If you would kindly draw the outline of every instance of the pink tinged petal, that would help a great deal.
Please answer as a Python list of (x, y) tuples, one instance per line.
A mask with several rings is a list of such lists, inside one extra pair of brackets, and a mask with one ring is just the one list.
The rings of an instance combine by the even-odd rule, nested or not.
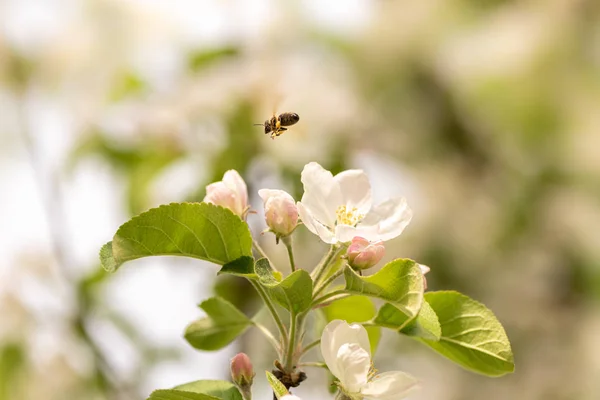
[(312, 162), (305, 166), (300, 177), (304, 187), (304, 193), (301, 202), (310, 212), (317, 221), (329, 227), (333, 227), (336, 220), (336, 211), (339, 206), (343, 204), (342, 197), (338, 183), (334, 179), (332, 173), (324, 169), (317, 163)]
[(398, 400), (407, 396), (418, 387), (418, 381), (410, 375), (403, 372), (395, 371), (382, 373), (376, 376), (362, 388), (361, 394), (363, 395), (365, 400)]
[(234, 191), (227, 187), (222, 181), (209, 184), (206, 188), (207, 193), (203, 201), (231, 209), (234, 213), (238, 214), (238, 210), (236, 206), (236, 196)]
[(236, 194), (236, 209), (240, 211), (240, 214), (244, 212), (248, 206), (248, 194), (247, 187), (245, 182), (237, 171), (233, 170), (229, 170), (224, 173), (223, 179), (223, 183), (229, 188)]
[(300, 218), (306, 227), (314, 234), (319, 236), (322, 241), (329, 244), (334, 244), (338, 242), (334, 235), (332, 231), (328, 228), (315, 219), (309, 210), (301, 202), (297, 202), (297, 207), (298, 213)]
[(385, 253), (385, 248), (382, 241), (371, 242), (361, 237), (353, 237), (351, 244), (348, 248), (346, 254), (348, 262), (353, 269), (367, 269), (377, 264), (381, 260)]
[(259, 189), (259, 196), (264, 200), (265, 217), (267, 224), (272, 231), (279, 235), (286, 236), (292, 232), (296, 226), (298, 221), (298, 211), (294, 199), (286, 192), (281, 190)]
[[(400, 235), (405, 228), (409, 223), (412, 217), (412, 211), (409, 207), (405, 198), (396, 198), (388, 200), (373, 208), (361, 222), (358, 227), (364, 229), (375, 227), (377, 228), (377, 239), (385, 241), (392, 239)], [(360, 235), (370, 240), (375, 240), (368, 236)]]
[(366, 215), (370, 209), (372, 205), (371, 186), (367, 175), (361, 170), (348, 170), (340, 173), (335, 176), (334, 179), (339, 185), (342, 197), (342, 201), (341, 205), (346, 205), (347, 208), (351, 209), (356, 208), (359, 214)]
[(364, 238), (359, 236), (356, 236), (352, 238), (351, 243), (347, 250), (347, 255), (350, 256), (354, 255), (355, 256), (357, 255), (365, 249), (370, 243), (367, 239)]
[(371, 363), (370, 355), (356, 343), (344, 343), (339, 349), (337, 355), (337, 363), (340, 373), (337, 377), (345, 390), (351, 393), (358, 393), (363, 386), (367, 383), (367, 378)]

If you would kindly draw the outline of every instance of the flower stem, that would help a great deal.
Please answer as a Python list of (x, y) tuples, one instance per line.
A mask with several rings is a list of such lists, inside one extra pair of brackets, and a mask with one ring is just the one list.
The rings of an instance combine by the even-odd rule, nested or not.
[(281, 238), (282, 241), (285, 245), (286, 246), (290, 262), (291, 271), (292, 273), (296, 271), (295, 261), (294, 259), (292, 241), (292, 237), (289, 235)]
[(271, 300), (262, 286), (257, 282), (251, 279), (249, 281), (258, 293), (270, 312), (279, 331), (280, 335), (284, 340), (287, 336), (287, 331), (284, 325)]
[(321, 341), (319, 338), (318, 340), (316, 340), (304, 347), (299, 355), (299, 359), (300, 358), (304, 355), (311, 349), (314, 347), (319, 345)]
[(313, 295), (313, 299), (314, 298), (325, 289), (336, 279), (344, 273), (344, 269), (342, 268), (334, 273), (329, 277), (320, 285), (317, 287)]
[(285, 368), (287, 372), (291, 372), (294, 366), (293, 359), (294, 352), (296, 344), (296, 334), (298, 322), (298, 316), (294, 313), (290, 313), (290, 331), (289, 338), (287, 343), (288, 347), (285, 362)]
[(281, 351), (279, 344), (273, 335), (270, 330), (263, 325), (257, 322), (253, 321), (254, 326), (260, 330), (268, 340), (274, 348), (279, 355)]
[(338, 250), (338, 246), (332, 245), (329, 251), (320, 263), (315, 269), (311, 275), (313, 275), (313, 280), (315, 287), (319, 281), (322, 277), (325, 271), (336, 255)]
[(344, 297), (350, 296), (351, 295), (344, 290), (338, 290), (326, 294), (314, 300), (313, 301), (312, 305), (313, 309), (314, 307), (319, 305), (329, 299), (336, 296), (345, 295)]
[(328, 369), (327, 365), (323, 362), (303, 362), (305, 363), (300, 363), (299, 366), (306, 367), (317, 367), (321, 368)]

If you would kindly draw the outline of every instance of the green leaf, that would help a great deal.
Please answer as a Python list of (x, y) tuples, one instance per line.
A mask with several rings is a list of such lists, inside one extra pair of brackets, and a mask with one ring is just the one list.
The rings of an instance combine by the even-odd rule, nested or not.
[(200, 393), (196, 393), (178, 390), (168, 389), (170, 390), (157, 390), (153, 392), (147, 400), (219, 400), (219, 398), (205, 394)]
[(216, 397), (217, 398), (223, 400), (242, 400), (242, 396), (234, 384), (226, 381), (216, 380), (199, 380), (174, 387), (174, 389), (194, 393), (201, 393)]
[(252, 279), (257, 277), (254, 268), (254, 261), (253, 257), (249, 256), (243, 256), (239, 258), (226, 264), (222, 267), (218, 273), (218, 275), (226, 273), (227, 274), (235, 275), (247, 278)]
[(105, 270), (109, 271), (113, 271), (117, 269), (116, 262), (113, 257), (112, 242), (109, 242), (102, 246), (99, 254), (101, 263)]
[(415, 318), (420, 309), (423, 302), (423, 295), (424, 287), (423, 276), (418, 266), (414, 261), (407, 259), (397, 259), (383, 266), (377, 273), (370, 276), (364, 277), (360, 276), (349, 267), (345, 268), (344, 273), (346, 284), (345, 290), (351, 293), (365, 295), (382, 299), (393, 305), (405, 314), (410, 318)]
[(119, 228), (112, 241), (103, 246), (100, 252), (100, 259), (104, 268), (109, 271), (114, 271), (127, 261), (149, 256), (168, 255), (194, 257), (221, 265), (227, 264), (240, 258), (252, 256), (252, 238), (247, 224), (231, 211), (222, 207), (204, 203), (173, 203), (155, 208), (134, 217)]
[[(358, 322), (364, 322), (373, 318), (376, 313), (376, 307), (371, 299), (365, 296), (351, 296), (334, 301), (322, 309), (328, 322), (337, 319), (345, 320), (349, 323)], [(381, 329), (378, 327), (373, 327), (365, 327), (368, 333), (372, 352), (374, 354), (381, 336)]]
[(207, 316), (192, 323), (187, 327), (184, 335), (186, 340), (195, 348), (208, 351), (221, 349), (230, 343), (252, 325), (252, 321), (248, 318), (232, 304), (224, 299), (219, 297), (213, 297), (202, 302), (199, 307), (205, 311)]
[(289, 393), (285, 386), (270, 372), (268, 371), (264, 371), (266, 372), (267, 380), (273, 391), (277, 399), (281, 399), (284, 396)]
[(493, 313), (482, 304), (460, 293), (454, 291), (426, 292), (425, 298), (439, 318), (442, 332), (440, 340), (436, 342), (425, 339), (419, 339), (436, 351), (465, 368), (489, 376), (500, 376), (514, 371), (514, 358), (508, 338), (502, 326)]
[(420, 311), (416, 318), (411, 319), (392, 305), (388, 303), (384, 304), (379, 310), (376, 317), (374, 318), (373, 323), (387, 328), (396, 330), (409, 336), (414, 336), (436, 341), (440, 340), (441, 332), (441, 328), (436, 314), (428, 303), (424, 301)]
[(297, 314), (309, 309), (311, 305), (312, 299), (313, 282), (308, 272), (302, 269), (300, 269), (291, 274), (281, 281), (277, 279), (272, 270), (267, 259), (261, 259), (256, 262), (255, 268), (261, 285), (265, 286), (268, 290), (270, 295), (283, 307), (292, 313)]

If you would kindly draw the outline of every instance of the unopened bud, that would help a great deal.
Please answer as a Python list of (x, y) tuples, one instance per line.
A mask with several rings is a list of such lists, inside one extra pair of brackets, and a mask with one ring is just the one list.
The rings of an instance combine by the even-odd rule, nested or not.
[(423, 274), (424, 286), (424, 290), (427, 290), (427, 280), (425, 276), (430, 270), (430, 267), (420, 264), (418, 264), (422, 274)]
[(236, 385), (242, 392), (249, 393), (253, 382), (254, 375), (253, 367), (251, 362), (248, 356), (244, 353), (238, 353), (231, 361), (230, 367), (232, 379)]
[(382, 241), (370, 243), (367, 239), (356, 236), (352, 240), (350, 245), (347, 250), (346, 256), (349, 264), (353, 269), (360, 270), (371, 268), (381, 260), (385, 252), (385, 248)]
[(292, 196), (286, 192), (281, 190), (261, 189), (258, 193), (264, 202), (265, 216), (266, 222), (269, 228), (279, 237), (289, 236), (296, 227), (298, 223), (298, 212), (296, 204)]
[(248, 208), (248, 196), (247, 187), (244, 181), (237, 171), (233, 170), (229, 170), (224, 175), (222, 181), (213, 183), (206, 186), (206, 191), (207, 193), (204, 199), (204, 202), (215, 204), (229, 209), (242, 218), (245, 218)]

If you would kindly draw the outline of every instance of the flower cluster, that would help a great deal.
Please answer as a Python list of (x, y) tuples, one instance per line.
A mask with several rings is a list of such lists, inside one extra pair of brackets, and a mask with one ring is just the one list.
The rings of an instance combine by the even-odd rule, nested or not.
[[(360, 244), (371, 253), (384, 254), (380, 242), (392, 239), (400, 235), (412, 219), (412, 212), (404, 197), (390, 199), (376, 206), (372, 205), (371, 187), (367, 175), (361, 170), (348, 170), (335, 175), (314, 161), (305, 166), (301, 174), (304, 191), (301, 201), (295, 203), (292, 195), (282, 190), (262, 189), (258, 192), (264, 203), (265, 216), (268, 227), (279, 237), (287, 236), (296, 228), (299, 218), (312, 233), (318, 235), (326, 244), (350, 243), (355, 238), (361, 238)], [(236, 170), (230, 170), (225, 173), (223, 180), (206, 186), (207, 194), (204, 201), (228, 208), (244, 219), (249, 208), (247, 186)], [(359, 259), (358, 264), (363, 263), (364, 256)], [(370, 242), (378, 243), (368, 248)], [(361, 269), (368, 268), (356, 266)]]
[[(347, 170), (335, 176), (314, 161), (304, 167), (301, 177), (304, 188), (302, 199), (296, 202), (290, 194), (279, 189), (261, 189), (258, 193), (263, 201), (265, 220), (269, 231), (275, 234), (277, 240), (289, 237), (301, 221), (309, 231), (319, 236), (321, 240), (334, 246), (344, 246), (346, 250), (344, 258), (351, 268), (360, 271), (373, 267), (381, 260), (385, 252), (383, 242), (399, 236), (411, 220), (412, 213), (404, 198), (390, 199), (376, 206), (372, 204), (370, 182), (362, 170)], [(417, 381), (408, 374), (401, 372), (388, 372), (377, 374), (371, 360), (370, 342), (365, 328), (358, 324), (349, 324), (341, 320), (334, 320), (325, 327), (320, 342), (322, 356), (329, 370), (336, 378), (341, 398), (351, 400), (390, 400), (403, 398), (417, 386)], [(241, 218), (245, 218), (249, 210), (247, 187), (238, 173), (232, 170), (226, 172), (222, 181), (207, 186), (207, 194), (204, 200), (230, 209)], [(251, 363), (245, 354), (239, 354), (231, 362), (232, 378), (246, 399), (250, 397), (250, 388), (254, 374)], [(300, 400), (297, 396), (287, 393), (280, 400)], [(428, 271), (428, 267), (420, 266), (423, 275)]]

